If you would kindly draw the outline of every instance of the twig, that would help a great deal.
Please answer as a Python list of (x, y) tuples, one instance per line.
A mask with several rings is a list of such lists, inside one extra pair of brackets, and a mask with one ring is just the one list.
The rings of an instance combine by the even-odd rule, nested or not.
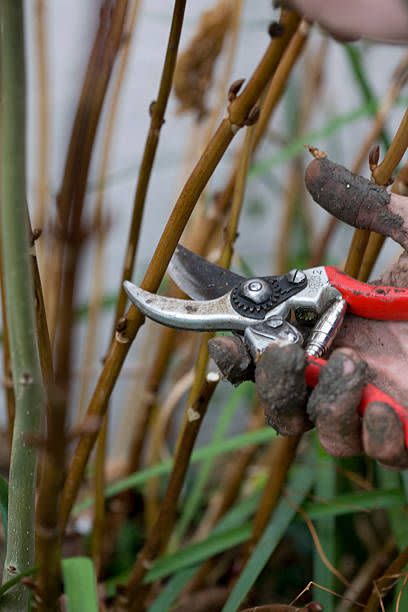
[(397, 577), (399, 577), (400, 573), (408, 563), (408, 547), (401, 551), (401, 552), (390, 564), (382, 576), (375, 581), (374, 586), (366, 606), (365, 609), (366, 612), (377, 612), (379, 603), (382, 596), (386, 594), (394, 585)]
[(84, 354), (82, 370), (85, 374), (81, 378), (78, 408), (79, 412), (78, 417), (83, 415), (86, 406), (89, 381), (88, 372), (92, 365), (95, 352), (96, 339), (97, 335), (98, 317), (102, 304), (103, 280), (104, 274), (103, 263), (106, 234), (104, 227), (104, 209), (106, 182), (116, 118), (119, 106), (120, 97), (126, 73), (131, 45), (140, 9), (141, 0), (132, 0), (125, 25), (124, 40), (119, 61), (107, 118), (102, 147), (102, 154), (97, 183), (98, 187), (98, 194), (96, 199), (93, 224), (97, 231), (93, 270), (91, 294), (89, 305), (88, 324), (84, 346)]
[[(148, 566), (155, 558), (162, 548), (167, 545), (176, 517), (177, 504), (186, 475), (192, 451), (207, 409), (209, 400), (212, 396), (218, 381), (207, 378), (206, 373), (208, 358), (208, 341), (212, 334), (205, 333), (201, 341), (196, 367), (195, 376), (181, 432), (178, 439), (174, 465), (156, 523), (150, 532), (146, 542), (136, 561), (126, 588), (126, 600), (132, 610), (142, 610), (146, 593), (146, 589), (141, 584)], [(231, 211), (227, 226), (225, 230), (224, 245), (218, 264), (224, 267), (229, 267), (232, 259), (234, 243), (237, 235), (237, 229), (244, 198), (248, 170), (254, 138), (254, 127), (246, 131), (243, 151), (238, 172)], [(118, 611), (122, 605), (120, 598)], [(207, 398), (203, 402), (201, 398)]]
[[(158, 409), (156, 418), (149, 430), (149, 439), (146, 451), (147, 466), (151, 466), (160, 461), (162, 450), (164, 446), (166, 434), (168, 427), (169, 421), (182, 397), (191, 387), (194, 380), (194, 370), (191, 370), (186, 373), (177, 381), (174, 384), (166, 399)], [(152, 528), (158, 515), (158, 505), (157, 501), (160, 485), (160, 478), (153, 478), (146, 484), (145, 499), (145, 522), (148, 528)]]
[(171, 89), (184, 16), (186, 0), (175, 0), (172, 21), (163, 69), (161, 77), (157, 99), (151, 103), (150, 110), (151, 120), (139, 172), (133, 207), (132, 217), (129, 231), (118, 300), (115, 315), (115, 320), (119, 319), (124, 312), (127, 298), (123, 288), (123, 281), (131, 279), (138, 244), (146, 197), (157, 149), (161, 128), (164, 122), (164, 117)]
[(42, 229), (45, 223), (47, 214), (47, 207), (49, 203), (48, 169), (49, 161), (49, 136), (50, 114), (48, 91), (48, 73), (46, 43), (46, 29), (44, 7), (44, 0), (36, 0), (35, 7), (35, 30), (36, 40), (38, 89), (39, 93), (38, 102), (38, 155), (37, 159), (38, 163), (37, 170), (38, 183), (37, 188), (37, 200), (34, 221), (34, 226)]
[[(408, 110), (406, 110), (398, 129), (384, 158), (381, 164), (376, 167), (372, 173), (374, 181), (379, 185), (387, 185), (395, 169), (401, 160), (408, 146)], [(354, 233), (352, 241), (345, 266), (345, 272), (350, 275), (356, 277), (358, 276), (361, 264), (370, 234), (369, 230), (356, 229)]]
[(336, 612), (347, 612), (349, 609), (349, 600), (364, 600), (363, 596), (367, 593), (367, 587), (370, 588), (376, 576), (378, 576), (379, 572), (384, 570), (392, 555), (395, 550), (395, 542), (391, 539), (385, 543), (382, 549), (371, 555), (361, 567), (346, 591), (344, 593), (344, 599), (339, 605)]
[[(34, 499), (36, 478), (37, 452), (29, 443), (27, 437), (38, 433), (44, 401), (40, 360), (38, 352), (34, 300), (34, 290), (30, 257), (31, 240), (26, 209), (25, 94), (25, 74), (23, 4), (21, 0), (4, 0), (0, 5), (1, 29), (1, 89), (2, 93), (1, 116), (1, 202), (1, 223), (3, 258), (3, 268), (10, 350), (16, 406), (9, 480), (8, 532), (3, 580), (7, 581), (34, 564)], [(6, 608), (11, 611), (27, 609), (29, 592), (20, 584), (7, 597)]]
[[(124, 27), (124, 42), (122, 49), (108, 115), (106, 131), (104, 135), (103, 150), (99, 173), (98, 187), (99, 189), (94, 212), (94, 226), (97, 230), (93, 272), (93, 278), (89, 309), (89, 321), (86, 334), (83, 364), (83, 373), (80, 386), (79, 409), (79, 414), (83, 416), (89, 385), (89, 377), (86, 372), (91, 365), (94, 359), (99, 318), (103, 298), (104, 256), (106, 237), (103, 208), (107, 173), (114, 130), (120, 97), (128, 63), (130, 49), (140, 9), (141, 0), (133, 0)], [(97, 574), (99, 574), (102, 564), (103, 535), (105, 531), (105, 502), (104, 498), (105, 478), (106, 442), (108, 429), (108, 418), (106, 415), (102, 424), (97, 446), (94, 482), (95, 495), (94, 518), (92, 537), (92, 553)]]
[(144, 393), (137, 406), (138, 413), (137, 422), (135, 426), (129, 454), (127, 473), (129, 474), (137, 471), (140, 464), (140, 459), (145, 439), (147, 426), (149, 419), (162, 378), (166, 370), (174, 347), (174, 343), (176, 336), (176, 330), (171, 328), (165, 328), (161, 333), (156, 352), (156, 356), (148, 376)]
[[(123, 281), (131, 278), (133, 271), (148, 187), (157, 149), (161, 127), (164, 122), (164, 117), (171, 88), (185, 11), (186, 0), (175, 0), (173, 15), (157, 100), (150, 105), (151, 120), (139, 172), (131, 222), (129, 231), (117, 304), (113, 321), (118, 321), (124, 312), (127, 298), (123, 288)], [(106, 440), (107, 415), (105, 415), (101, 430), (101, 443), (98, 448), (97, 457), (98, 464), (95, 483), (97, 493), (98, 505), (95, 505), (95, 527), (93, 537), (93, 549), (94, 557), (100, 557), (104, 527), (104, 470), (103, 466), (105, 454), (103, 441)], [(112, 341), (114, 341), (115, 329), (114, 327)]]
[(299, 506), (298, 512), (302, 517), (306, 524), (309, 530), (318, 555), (325, 566), (343, 585), (348, 586), (351, 584), (348, 581), (337, 569), (329, 560), (321, 544), (318, 534), (314, 525), (312, 521), (305, 511)]
[(50, 203), (49, 178), (48, 176), (49, 168), (49, 141), (50, 113), (48, 89), (48, 71), (46, 38), (47, 40), (46, 19), (44, 0), (36, 0), (35, 11), (35, 28), (37, 60), (38, 96), (38, 107), (37, 111), (38, 123), (38, 157), (37, 174), (38, 178), (37, 189), (37, 196), (34, 226), (43, 232), (43, 238), (39, 243), (37, 248), (38, 258), (42, 269), (42, 257), (46, 250), (46, 246), (43, 241), (46, 239), (44, 228)]
[[(192, 450), (208, 405), (216, 386), (216, 382), (206, 381), (199, 386), (199, 381), (197, 376), (190, 397), (195, 398), (195, 402), (188, 405), (186, 412), (187, 416), (183, 430), (180, 436), (174, 461), (174, 466), (171, 473), (165, 496), (161, 504), (160, 513), (155, 525), (149, 534), (148, 538), (132, 570), (126, 589), (117, 599), (115, 610), (119, 611), (126, 610), (136, 611), (145, 609), (145, 598), (149, 589), (141, 583), (153, 560), (161, 549), (168, 541), (176, 516), (177, 503), (186, 475)], [(202, 373), (207, 359), (206, 351), (207, 345), (203, 343), (199, 359), (197, 363), (197, 374)]]
[(128, 0), (103, 0), (100, 12), (100, 18), (90, 55), (72, 128), (61, 187), (57, 197), (57, 220), (53, 230), (54, 236), (51, 246), (54, 250), (50, 259), (53, 263), (51, 279), (55, 298), (49, 309), (50, 316), (49, 323), (55, 354), (55, 373), (56, 381), (68, 396), (71, 361), (73, 314), (73, 298), (81, 248), (87, 233), (83, 225), (82, 215), (84, 206), (87, 180), (97, 129), (115, 59), (121, 44), (123, 27)]
[[(260, 116), (256, 124), (253, 151), (254, 153), (265, 136), (272, 116), (286, 88), (289, 77), (303, 50), (309, 34), (309, 26), (305, 21), (301, 21), (278, 66), (266, 90), (265, 97), (262, 104)], [(241, 151), (238, 151), (230, 177), (221, 193), (217, 194), (213, 207), (209, 211), (201, 226), (201, 231), (195, 243), (195, 250), (199, 253), (204, 253), (208, 247), (209, 240), (215, 233), (220, 224), (220, 220), (224, 217), (231, 204), (237, 170), (239, 162)]]
[(45, 307), (35, 250), (33, 245), (32, 250), (32, 262), (35, 296), (37, 326), (41, 365), (46, 392), (46, 430), (45, 439), (40, 441), (41, 455), (41, 464), (36, 513), (36, 558), (38, 567), (37, 590), (37, 605), (39, 612), (45, 612), (58, 609), (58, 599), (60, 595), (61, 575), (60, 563), (61, 559), (61, 533), (58, 527), (59, 503), (64, 479), (65, 469), (66, 436), (65, 427), (65, 406), (55, 386), (53, 369), (51, 345), (45, 312)]
[[(282, 36), (272, 41), (244, 90), (229, 106), (229, 117), (223, 120), (188, 179), (176, 203), (161, 237), (142, 283), (144, 290), (156, 291), (163, 277), (171, 257), (200, 195), (234, 136), (247, 120), (250, 112), (261, 94), (263, 89), (273, 74), (299, 22), (297, 15), (288, 11), (283, 11), (282, 16), (284, 31)], [(111, 393), (131, 344), (143, 322), (143, 317), (135, 307), (131, 306), (124, 319), (125, 329), (117, 333), (108, 354), (87, 412), (88, 416), (103, 416)], [(81, 440), (77, 447), (68, 473), (61, 511), (61, 522), (65, 526), (80, 485), (84, 471), (95, 441), (95, 434)]]

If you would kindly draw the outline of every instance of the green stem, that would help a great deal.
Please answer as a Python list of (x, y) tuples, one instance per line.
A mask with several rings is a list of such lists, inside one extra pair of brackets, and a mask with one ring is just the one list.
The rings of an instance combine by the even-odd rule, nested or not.
[[(1, 34), (1, 84), (2, 100), (0, 120), (1, 124), (1, 223), (3, 258), (3, 269), (13, 382), (16, 401), (16, 411), (11, 456), (9, 483), (8, 531), (3, 578), (4, 582), (25, 571), (34, 564), (34, 501), (37, 459), (37, 453), (27, 438), (38, 432), (44, 396), (36, 335), (33, 280), (30, 256), (31, 238), (29, 231), (26, 203), (25, 158), (25, 79), (23, 0), (3, 0), (0, 4)], [(5, 609), (11, 612), (27, 610), (29, 593), (24, 586), (18, 585), (9, 595)]]

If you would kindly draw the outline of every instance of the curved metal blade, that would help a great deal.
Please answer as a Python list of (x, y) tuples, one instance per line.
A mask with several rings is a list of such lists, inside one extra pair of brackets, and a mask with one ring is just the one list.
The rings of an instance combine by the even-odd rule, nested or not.
[(170, 275), (172, 279), (178, 286), (181, 290), (195, 300), (208, 300), (220, 297), (230, 291), (245, 278), (208, 261), (179, 244), (176, 249), (168, 269)]
[(231, 304), (229, 292), (221, 297), (213, 300), (197, 301), (184, 300), (157, 295), (146, 291), (125, 280), (124, 285), (125, 291), (132, 303), (147, 316), (155, 321), (170, 327), (200, 331), (231, 330), (243, 331), (249, 326), (257, 324), (259, 320), (244, 317), (234, 310)]

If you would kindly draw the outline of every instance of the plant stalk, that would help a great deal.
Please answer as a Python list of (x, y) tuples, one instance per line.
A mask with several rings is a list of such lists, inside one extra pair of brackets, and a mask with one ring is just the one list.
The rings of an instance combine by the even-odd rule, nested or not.
[(380, 609), (380, 600), (394, 585), (397, 579), (408, 563), (408, 548), (404, 548), (401, 552), (391, 563), (381, 577), (375, 580), (373, 589), (364, 610), (367, 612), (375, 612)]
[(115, 322), (124, 314), (127, 298), (122, 285), (125, 280), (130, 280), (133, 272), (135, 258), (139, 240), (141, 226), (147, 193), (160, 135), (161, 128), (164, 123), (164, 117), (172, 85), (185, 10), (186, 0), (175, 0), (171, 26), (166, 53), (157, 99), (151, 103), (149, 111), (151, 119), (139, 172), (128, 239), (119, 291), (119, 295), (115, 315)]
[[(264, 55), (244, 90), (229, 106), (229, 117), (223, 120), (197, 163), (179, 196), (161, 237), (141, 285), (144, 290), (157, 291), (169, 262), (199, 197), (237, 131), (244, 125), (250, 112), (273, 74), (299, 23), (299, 17), (291, 11), (283, 11), (281, 20), (285, 30), (282, 36), (271, 41)], [(106, 410), (108, 401), (130, 346), (143, 322), (143, 315), (132, 305), (124, 316), (124, 327), (118, 330), (108, 352), (105, 363), (87, 411), (87, 416), (102, 417)], [(67, 477), (62, 506), (61, 523), (65, 526), (81, 483), (85, 468), (96, 439), (95, 433), (82, 438), (77, 446)]]
[[(191, 391), (180, 435), (177, 442), (176, 455), (168, 487), (162, 503), (157, 521), (150, 533), (145, 544), (136, 561), (128, 583), (126, 597), (131, 610), (135, 612), (143, 609), (146, 588), (141, 584), (148, 566), (168, 543), (176, 518), (177, 504), (187, 472), (193, 448), (205, 416), (209, 402), (216, 388), (218, 381), (207, 380), (206, 371), (208, 360), (208, 340), (213, 334), (205, 333), (201, 341), (196, 367), (195, 377)], [(254, 139), (254, 126), (246, 131), (243, 149), (243, 153), (238, 171), (230, 216), (224, 234), (224, 245), (217, 265), (228, 268), (231, 262), (234, 244), (237, 236), (238, 225), (244, 199), (247, 177)]]
[[(29, 442), (28, 437), (38, 434), (44, 402), (44, 395), (37, 339), (32, 268), (30, 255), (31, 241), (26, 205), (26, 143), (25, 74), (23, 0), (4, 0), (0, 5), (1, 39), (1, 89), (2, 93), (1, 116), (1, 225), (3, 257), (3, 272), (13, 381), (16, 405), (9, 480), (8, 532), (3, 577), (4, 583), (32, 566), (34, 562), (34, 501), (37, 466), (37, 451)], [(29, 593), (23, 585), (18, 585), (7, 597), (6, 608), (9, 612), (28, 610)]]
[[(135, 0), (129, 7), (124, 28), (124, 36), (125, 40), (123, 44), (112, 95), (104, 136), (98, 184), (99, 190), (95, 206), (94, 219), (94, 225), (97, 231), (94, 259), (94, 271), (91, 291), (89, 311), (89, 322), (86, 335), (83, 365), (83, 375), (81, 380), (78, 410), (78, 417), (83, 415), (88, 395), (89, 381), (88, 373), (93, 363), (96, 347), (98, 327), (103, 297), (104, 275), (104, 258), (107, 233), (104, 227), (104, 206), (106, 181), (116, 118), (122, 89), (127, 69), (131, 46), (140, 10), (141, 0)], [(94, 519), (92, 535), (92, 551), (97, 577), (102, 570), (104, 553), (103, 552), (106, 532), (105, 527), (105, 502), (103, 493), (105, 486), (105, 469), (107, 442), (109, 423), (108, 415), (106, 415), (101, 426), (95, 460), (95, 476), (94, 480), (95, 502)]]

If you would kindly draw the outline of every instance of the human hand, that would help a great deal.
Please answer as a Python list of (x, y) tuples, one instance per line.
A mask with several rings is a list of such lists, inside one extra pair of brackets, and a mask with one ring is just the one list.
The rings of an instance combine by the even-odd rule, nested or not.
[[(401, 469), (408, 467), (408, 457), (401, 423), (390, 407), (383, 403), (370, 403), (361, 419), (357, 411), (363, 387), (370, 381), (404, 405), (408, 405), (408, 321), (377, 321), (346, 315), (327, 365), (322, 372), (318, 384), (309, 396), (304, 373), (306, 362), (305, 352), (295, 344), (281, 348), (271, 345), (254, 366), (243, 342), (238, 337), (218, 337), (211, 340), (209, 346), (210, 353), (224, 377), (236, 384), (247, 378), (255, 379), (259, 399), (264, 408), (267, 422), (283, 435), (298, 435), (315, 425), (321, 442), (325, 449), (334, 456), (352, 456), (363, 452), (388, 466)], [(391, 237), (408, 249), (408, 198), (392, 194), (361, 177), (357, 177), (344, 168), (325, 159), (314, 159), (306, 169), (306, 185), (314, 200), (338, 218), (355, 227), (373, 230)], [(381, 284), (408, 287), (408, 255), (406, 251), (394, 266), (382, 275)]]
[(363, 37), (378, 41), (397, 44), (406, 44), (408, 40), (408, 2), (404, 0), (344, 0), (340, 2), (336, 0), (283, 0), (280, 4), (296, 10), (308, 20), (315, 21), (328, 31), (336, 38), (342, 40), (351, 40)]

